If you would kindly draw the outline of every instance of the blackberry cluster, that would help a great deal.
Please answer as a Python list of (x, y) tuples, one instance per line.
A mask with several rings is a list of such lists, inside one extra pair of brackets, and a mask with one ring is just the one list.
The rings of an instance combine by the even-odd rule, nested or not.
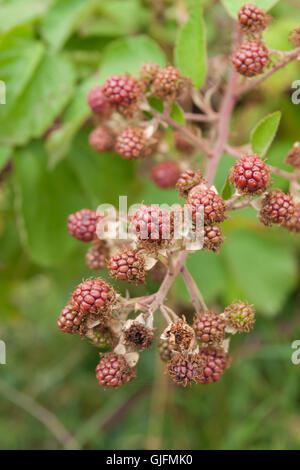
[(300, 232), (300, 206), (298, 203), (295, 207), (294, 213), (288, 220), (284, 220), (282, 224), (283, 227), (291, 232), (298, 233)]
[(246, 302), (239, 301), (235, 301), (224, 310), (224, 314), (227, 322), (229, 326), (235, 329), (239, 332), (247, 332), (251, 331), (254, 325), (255, 321), (255, 310), (253, 305), (250, 305)]
[(72, 301), (79, 314), (88, 315), (92, 314), (96, 316), (101, 316), (104, 323), (109, 317), (110, 312), (115, 301), (116, 296), (115, 292), (111, 286), (100, 278), (96, 278), (87, 280), (79, 284), (73, 292)]
[(175, 345), (171, 344), (170, 341), (166, 340), (160, 339), (158, 347), (159, 354), (162, 361), (166, 362), (170, 360), (172, 356), (176, 351)]
[(173, 233), (173, 219), (172, 214), (156, 205), (143, 205), (135, 214), (132, 221), (132, 231), (138, 238), (140, 242), (146, 241), (145, 249), (151, 242), (153, 245), (158, 244), (161, 246), (168, 243)]
[(106, 268), (108, 259), (109, 259), (110, 250), (106, 241), (102, 240), (94, 239), (92, 246), (88, 250), (86, 254), (86, 264), (89, 269), (94, 270), (101, 270)]
[(293, 201), (290, 195), (284, 193), (278, 189), (274, 189), (267, 193), (264, 198), (262, 202), (262, 206), (260, 210), (259, 216), (260, 220), (264, 225), (268, 226), (272, 224), (278, 224), (280, 225), (289, 221), (294, 214), (295, 210), (295, 206)]
[(169, 188), (174, 187), (179, 177), (180, 173), (179, 167), (177, 162), (173, 160), (166, 160), (168, 161), (161, 162), (154, 165), (151, 171), (151, 176), (152, 180), (158, 187), (163, 188)]
[(111, 105), (115, 105), (120, 112), (126, 115), (131, 114), (132, 111), (135, 110), (138, 103), (141, 97), (142, 87), (140, 82), (136, 79), (128, 75), (111, 75), (104, 83), (102, 89), (104, 95), (108, 100)]
[(256, 41), (250, 41), (240, 46), (240, 47), (235, 53), (232, 59), (232, 62), (236, 69), (238, 73), (245, 76), (250, 77), (260, 74), (264, 71), (264, 67), (268, 64), (269, 58), (268, 52), (265, 46)]
[(144, 84), (145, 88), (147, 88), (152, 84), (160, 69), (159, 65), (155, 63), (151, 62), (147, 62), (142, 65), (140, 71), (140, 78)]
[(241, 7), (238, 13), (238, 17), (240, 26), (242, 30), (246, 33), (253, 33), (264, 30), (267, 24), (267, 17), (263, 9), (253, 4), (246, 4)]
[(201, 208), (203, 208), (204, 214), (204, 224), (219, 223), (225, 221), (225, 203), (221, 196), (220, 196), (214, 191), (210, 189), (195, 189), (194, 191), (190, 192), (187, 200), (187, 204), (191, 207), (192, 215), (193, 219), (196, 219), (197, 215), (201, 216)]
[(176, 183), (175, 189), (176, 187), (176, 189), (183, 198), (187, 198), (188, 196), (189, 191), (196, 186), (203, 182), (203, 176), (201, 171), (186, 170), (181, 174)]
[(257, 195), (265, 192), (268, 186), (270, 178), (270, 172), (268, 168), (258, 155), (247, 155), (238, 160), (235, 165), (231, 171), (230, 176), (230, 181), (237, 189), (242, 195)]
[(118, 253), (109, 260), (108, 266), (110, 270), (110, 275), (114, 278), (131, 282), (138, 284), (145, 283), (145, 259), (143, 255), (137, 251), (130, 249), (125, 248), (122, 252)]
[(82, 317), (76, 310), (74, 306), (71, 303), (66, 305), (63, 309), (57, 322), (58, 327), (64, 332), (71, 333), (69, 334), (79, 333), (83, 321)]
[(94, 327), (93, 330), (92, 336), (90, 338), (93, 345), (103, 350), (106, 350), (111, 348), (116, 345), (116, 338), (114, 334), (112, 332), (110, 328), (106, 327)]
[(104, 126), (99, 126), (90, 133), (89, 138), (89, 143), (92, 148), (97, 152), (100, 153), (111, 150), (113, 148), (115, 140), (115, 137), (113, 133), (108, 127)]
[(111, 114), (112, 109), (110, 104), (107, 98), (104, 96), (103, 91), (103, 87), (101, 86), (96, 86), (91, 89), (88, 94), (87, 98), (87, 102), (92, 112), (97, 115), (106, 118)]
[(143, 134), (142, 129), (138, 128), (128, 128), (121, 134), (117, 137), (115, 147), (116, 151), (125, 159), (130, 160), (136, 159), (140, 157), (145, 156), (147, 147), (147, 142)]
[(96, 374), (99, 384), (105, 388), (113, 388), (117, 389), (122, 385), (131, 381), (132, 381), (136, 374), (135, 370), (129, 366), (125, 359), (123, 355), (112, 353), (105, 353), (100, 355), (101, 359), (99, 363), (96, 368)]
[(199, 314), (196, 319), (193, 325), (196, 335), (198, 341), (208, 344), (218, 344), (222, 342), (224, 338), (225, 332), (226, 321), (212, 310), (207, 312)]
[(169, 361), (167, 365), (167, 370), (168, 374), (174, 382), (180, 385), (185, 386), (193, 382), (199, 382), (201, 377), (203, 373), (203, 363), (202, 359), (199, 354), (188, 354), (186, 355), (179, 353), (173, 356)]
[(71, 236), (81, 241), (88, 242), (92, 241), (96, 236), (96, 232), (97, 224), (102, 217), (96, 211), (87, 209), (83, 209), (72, 214), (68, 218), (68, 230)]
[(221, 229), (216, 225), (205, 225), (204, 228), (203, 249), (207, 250), (206, 251), (218, 253), (220, 248), (224, 241), (224, 238), (223, 238)]
[(183, 90), (184, 80), (181, 74), (178, 69), (172, 66), (166, 66), (168, 67), (159, 70), (153, 82), (153, 91), (155, 95), (162, 99), (169, 98), (175, 99), (180, 95)]
[(206, 347), (202, 347), (199, 352), (200, 358), (201, 356), (203, 366), (202, 369), (201, 374), (197, 381), (204, 385), (214, 382), (218, 382), (225, 370), (229, 367), (230, 363), (230, 359), (227, 353), (220, 348), (210, 346)]

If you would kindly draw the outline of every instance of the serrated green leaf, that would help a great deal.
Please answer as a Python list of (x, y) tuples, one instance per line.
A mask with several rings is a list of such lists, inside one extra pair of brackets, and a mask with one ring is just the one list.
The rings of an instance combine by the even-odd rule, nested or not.
[(63, 56), (47, 54), (37, 68), (34, 75), (6, 116), (0, 120), (0, 142), (10, 145), (24, 145), (32, 138), (38, 138), (46, 131), (68, 102), (72, 95), (74, 90), (75, 76), (73, 69), (69, 61)]
[(56, 0), (45, 17), (41, 25), (41, 33), (43, 37), (50, 45), (55, 52), (60, 49), (71, 35), (81, 21), (82, 22), (97, 6), (97, 2), (94, 0)]
[(256, 126), (253, 130), (251, 134), (251, 144), (253, 152), (257, 153), (261, 157), (265, 156), (268, 150), (274, 139), (280, 122), (281, 116), (281, 112), (277, 111), (264, 117)]
[(221, 194), (223, 199), (226, 200), (230, 199), (233, 193), (233, 189), (229, 181), (229, 178), (227, 177), (222, 190)]
[(197, 1), (191, 9), (189, 19), (180, 30), (175, 50), (175, 60), (177, 65), (184, 75), (191, 78), (194, 85), (199, 88), (204, 84), (206, 76), (206, 49), (205, 26), (203, 16), (203, 7), (202, 2)]
[(182, 109), (177, 102), (173, 102), (172, 105), (170, 115), (172, 119), (173, 119), (180, 124), (184, 125), (185, 124), (185, 120), (184, 113)]
[[(221, 0), (224, 6), (227, 10), (230, 15), (234, 18), (237, 18), (237, 15), (240, 8), (246, 3), (245, 0)], [(262, 8), (266, 11), (270, 10), (279, 0), (251, 0), (251, 3), (256, 5)]]

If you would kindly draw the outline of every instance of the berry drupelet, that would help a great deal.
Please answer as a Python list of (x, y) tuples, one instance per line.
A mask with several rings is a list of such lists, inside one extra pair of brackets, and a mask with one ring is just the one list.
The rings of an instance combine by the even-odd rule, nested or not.
[(174, 187), (179, 177), (180, 173), (179, 167), (177, 162), (173, 160), (169, 160), (167, 161), (161, 162), (154, 165), (151, 171), (151, 179), (158, 187), (163, 188), (169, 188)]
[(200, 349), (199, 354), (203, 362), (203, 367), (202, 372), (197, 382), (205, 385), (214, 382), (218, 382), (225, 370), (229, 367), (230, 363), (230, 359), (227, 353), (220, 348), (209, 346), (207, 347), (205, 346)]
[(134, 215), (132, 222), (132, 230), (137, 236), (139, 240), (144, 240), (151, 243), (167, 241), (169, 240), (173, 233), (173, 219), (172, 214), (156, 205), (144, 205), (139, 209), (138, 209)]
[(272, 224), (278, 224), (280, 225), (289, 221), (294, 214), (295, 210), (295, 206), (293, 201), (290, 195), (284, 193), (278, 189), (274, 189), (267, 193), (263, 199), (261, 208), (259, 214), (260, 221), (265, 225), (268, 226)]
[(226, 324), (225, 319), (215, 313), (213, 310), (207, 312), (199, 314), (195, 320), (193, 327), (198, 341), (208, 344), (219, 344), (224, 339), (225, 329)]
[(114, 146), (115, 138), (113, 133), (108, 127), (104, 126), (99, 126), (90, 133), (89, 138), (89, 144), (96, 152), (100, 153), (111, 150)]
[(232, 62), (236, 69), (239, 74), (249, 77), (251, 77), (262, 73), (269, 60), (268, 50), (257, 41), (250, 41), (240, 46), (240, 47), (235, 53), (232, 59)]
[(118, 279), (138, 284), (145, 283), (145, 260), (144, 256), (140, 253), (132, 249), (124, 249), (123, 251), (117, 254), (110, 259), (108, 265), (110, 272), (110, 276)]
[(230, 181), (242, 195), (257, 195), (265, 192), (268, 186), (270, 178), (270, 172), (268, 168), (261, 158), (257, 155), (246, 155), (236, 162), (235, 166), (232, 169), (229, 177)]
[(142, 89), (140, 82), (136, 79), (128, 75), (112, 75), (104, 82), (103, 87), (103, 92), (104, 96), (108, 99), (109, 103), (116, 106), (119, 111), (125, 114), (130, 113), (135, 110), (136, 106), (140, 100)]
[(238, 17), (240, 26), (242, 30), (246, 33), (254, 33), (265, 29), (268, 21), (268, 19), (263, 9), (253, 4), (246, 4), (241, 7), (238, 13)]
[(233, 328), (239, 332), (247, 332), (251, 331), (254, 325), (255, 321), (255, 310), (253, 305), (250, 305), (246, 302), (239, 301), (235, 301), (230, 305), (225, 308), (224, 313), (227, 322), (229, 326)]
[(96, 230), (98, 222), (104, 217), (99, 214), (93, 210), (83, 209), (72, 214), (68, 218), (68, 230), (71, 236), (81, 241), (88, 242), (96, 238)]
[(193, 219), (196, 219), (197, 215), (201, 216), (201, 208), (203, 208), (204, 224), (219, 223), (225, 221), (225, 203), (221, 196), (220, 196), (214, 191), (210, 189), (196, 189), (190, 193), (187, 200), (187, 205), (191, 207), (192, 215)]
[(162, 99), (169, 98), (175, 99), (180, 95), (183, 89), (184, 84), (184, 80), (181, 74), (178, 69), (172, 66), (167, 66), (167, 67), (159, 70), (153, 83), (153, 91), (155, 95)]
[(175, 189), (178, 191), (181, 196), (185, 198), (188, 197), (188, 194), (191, 189), (199, 184), (203, 181), (203, 176), (201, 171), (185, 170), (180, 176), (176, 183)]
[(176, 351), (175, 345), (172, 344), (167, 340), (160, 339), (158, 347), (158, 349), (161, 360), (166, 362), (169, 361)]
[(282, 223), (282, 225), (283, 227), (291, 232), (298, 233), (300, 232), (300, 206), (298, 203), (295, 207), (294, 214), (287, 220)]
[(102, 240), (94, 239), (92, 246), (88, 250), (86, 254), (86, 264), (89, 269), (94, 270), (101, 270), (107, 268), (107, 262), (109, 258), (109, 254), (110, 252), (109, 247), (106, 241)]
[(96, 278), (87, 280), (79, 284), (75, 290), (72, 297), (72, 301), (75, 307), (81, 314), (86, 315), (91, 314), (98, 315), (103, 314), (103, 320), (105, 320), (104, 316), (109, 314), (114, 303), (116, 295), (115, 292), (111, 286), (100, 278)]
[(74, 306), (71, 302), (64, 307), (64, 308), (61, 313), (58, 321), (57, 322), (58, 327), (62, 330), (60, 331), (66, 332), (72, 334), (81, 332), (80, 331), (80, 326), (82, 325), (82, 321), (83, 321), (82, 317), (76, 310)]
[(221, 246), (224, 241), (221, 230), (218, 225), (205, 225), (204, 228), (203, 249), (210, 252), (214, 252), (218, 253)]
[(105, 353), (100, 355), (101, 359), (99, 363), (96, 368), (96, 374), (99, 384), (104, 387), (117, 389), (124, 384), (129, 382), (133, 380), (136, 374), (134, 369), (129, 366), (125, 359), (123, 355), (118, 354), (114, 353)]
[(124, 131), (117, 137), (116, 142), (115, 148), (118, 153), (125, 159), (130, 160), (136, 159), (140, 157), (146, 156), (147, 152), (146, 153), (147, 147), (147, 142), (144, 136), (142, 129), (138, 128), (129, 128)]

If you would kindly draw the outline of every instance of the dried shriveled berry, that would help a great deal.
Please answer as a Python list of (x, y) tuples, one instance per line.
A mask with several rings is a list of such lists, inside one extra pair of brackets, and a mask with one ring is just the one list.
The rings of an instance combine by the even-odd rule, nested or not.
[(235, 329), (239, 332), (247, 332), (251, 331), (254, 325), (255, 321), (255, 311), (254, 306), (249, 304), (246, 302), (239, 301), (235, 301), (230, 305), (225, 308), (224, 312), (227, 322), (229, 326)]
[(204, 230), (203, 249), (205, 250), (214, 252), (218, 253), (220, 248), (220, 247), (224, 241), (220, 227), (216, 225), (206, 225), (205, 227), (204, 225)]
[(104, 217), (99, 214), (93, 210), (83, 209), (72, 214), (68, 218), (68, 230), (71, 236), (81, 241), (88, 242), (92, 240), (96, 237), (96, 230), (98, 222)]
[(111, 352), (113, 353), (105, 353), (100, 355), (101, 359), (99, 363), (96, 368), (96, 374), (99, 384), (105, 388), (113, 388), (117, 389), (124, 384), (129, 382), (133, 380), (136, 375), (136, 371), (128, 365), (126, 360), (123, 355), (118, 354)]
[(108, 266), (110, 270), (110, 275), (115, 278), (118, 279), (138, 284), (145, 282), (145, 259), (143, 255), (137, 251), (133, 249), (129, 249), (125, 248), (124, 250), (112, 257), (109, 261)]
[(137, 108), (137, 106), (141, 97), (142, 87), (140, 82), (136, 79), (128, 75), (112, 75), (104, 82), (103, 87), (103, 93), (110, 103), (111, 104), (117, 106), (118, 111), (126, 115), (131, 115)]
[(124, 131), (117, 137), (116, 142), (115, 148), (118, 153), (125, 159), (131, 160), (141, 157), (147, 156), (148, 152), (148, 148), (147, 141), (144, 136), (142, 129), (138, 128), (129, 128)]
[(153, 330), (148, 328), (140, 322), (136, 321), (132, 321), (128, 327), (123, 330), (124, 343), (128, 346), (134, 349), (141, 351), (145, 349), (150, 348), (153, 342)]
[(166, 340), (160, 339), (158, 347), (159, 354), (161, 359), (166, 362), (170, 360), (172, 356), (176, 353), (176, 350), (175, 345), (171, 344), (170, 341)]
[(152, 244), (153, 248), (160, 248), (167, 245), (172, 237), (174, 229), (173, 219), (173, 215), (164, 209), (162, 209), (158, 206), (154, 205), (144, 205), (136, 211), (132, 221), (132, 230), (134, 234), (136, 234), (140, 242), (148, 242), (141, 244), (147, 249)]
[(175, 188), (179, 192), (181, 196), (185, 198), (188, 197), (188, 194), (190, 190), (202, 182), (203, 182), (203, 176), (201, 171), (199, 170), (195, 171), (191, 170), (187, 170), (182, 173), (177, 181)]
[(300, 168), (300, 143), (298, 142), (296, 142), (288, 153), (285, 159), (285, 162), (290, 165), (299, 170)]
[(171, 323), (165, 332), (165, 336), (169, 338), (170, 343), (173, 344), (177, 351), (184, 351), (189, 349), (194, 339), (194, 331), (192, 327), (187, 323), (185, 319), (179, 319), (173, 323)]
[(150, 86), (153, 82), (156, 76), (160, 69), (159, 65), (155, 63), (151, 62), (148, 62), (143, 64), (140, 70), (140, 78), (143, 82), (146, 88)]
[(101, 86), (96, 86), (91, 89), (88, 94), (87, 98), (87, 102), (93, 113), (99, 115), (103, 117), (108, 117), (111, 113), (112, 109), (110, 104), (107, 98), (104, 96), (103, 91), (103, 87)]
[(200, 377), (197, 381), (202, 384), (208, 384), (214, 382), (218, 382), (224, 372), (229, 366), (231, 361), (228, 355), (225, 351), (220, 348), (215, 347), (211, 346), (205, 346), (200, 349), (199, 354), (203, 362), (203, 368)]
[(232, 169), (230, 175), (230, 181), (236, 188), (240, 194), (247, 195), (257, 195), (265, 192), (268, 186), (270, 178), (270, 171), (266, 165), (261, 158), (257, 155), (246, 155), (236, 162), (235, 166)]
[(219, 344), (223, 341), (225, 333), (225, 328), (226, 324), (225, 319), (218, 315), (212, 310), (207, 312), (199, 314), (195, 320), (193, 327), (195, 331), (196, 335), (198, 341), (208, 344)]
[(180, 385), (185, 386), (192, 383), (193, 381), (198, 382), (203, 374), (203, 362), (199, 354), (185, 354), (177, 353), (170, 359), (167, 365), (167, 372), (171, 379), (176, 383)]
[(267, 193), (264, 197), (261, 208), (259, 214), (260, 221), (265, 225), (278, 224), (282, 224), (287, 222), (294, 214), (295, 210), (295, 206), (293, 201), (290, 195), (284, 193), (278, 189), (274, 189)]
[(104, 326), (110, 318), (110, 313), (116, 298), (116, 294), (113, 288), (107, 283), (100, 278), (96, 278), (87, 280), (78, 285), (73, 294), (72, 301), (76, 309), (83, 315), (89, 315), (101, 320), (101, 326)]
[(282, 224), (282, 226), (291, 232), (298, 233), (300, 232), (300, 204), (297, 204), (295, 207), (294, 213), (288, 220), (284, 220)]
[(71, 302), (64, 307), (64, 308), (61, 313), (58, 321), (57, 322), (58, 327), (64, 332), (71, 333), (69, 334), (79, 333), (83, 320), (82, 316), (76, 310), (74, 306)]
[(163, 188), (169, 188), (174, 187), (179, 177), (180, 173), (179, 165), (176, 161), (172, 160), (161, 162), (154, 165), (151, 171), (151, 179), (158, 187)]
[(221, 196), (220, 196), (214, 191), (210, 189), (196, 189), (190, 193), (187, 200), (187, 205), (191, 207), (192, 215), (193, 219), (196, 219), (197, 215), (202, 216), (202, 209), (203, 207), (204, 224), (219, 223), (225, 221), (225, 203)]
[(90, 133), (89, 138), (89, 144), (93, 149), (99, 153), (100, 153), (111, 150), (114, 146), (115, 138), (113, 133), (108, 127), (104, 126), (99, 126)]
[(240, 47), (235, 53), (232, 59), (232, 62), (235, 67), (237, 72), (245, 76), (250, 77), (260, 74), (264, 71), (264, 67), (268, 64), (269, 60), (268, 50), (263, 45), (256, 41), (250, 41), (240, 46)]
[(171, 98), (173, 99), (178, 97), (181, 93), (183, 89), (184, 84), (184, 80), (181, 74), (178, 69), (172, 66), (167, 66), (167, 67), (159, 70), (153, 83), (153, 91), (155, 95), (163, 99), (167, 98)]
[(107, 262), (109, 258), (110, 250), (108, 245), (106, 241), (102, 240), (94, 239), (92, 246), (88, 250), (86, 254), (86, 264), (89, 269), (94, 270), (99, 270), (107, 268)]
[(238, 13), (238, 17), (240, 26), (243, 31), (247, 33), (253, 33), (264, 30), (267, 26), (268, 18), (263, 9), (253, 4), (246, 4), (241, 7)]

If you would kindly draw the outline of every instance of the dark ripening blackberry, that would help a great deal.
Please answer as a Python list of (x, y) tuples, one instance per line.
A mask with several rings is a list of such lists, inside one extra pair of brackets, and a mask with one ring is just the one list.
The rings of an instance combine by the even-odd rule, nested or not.
[(300, 232), (300, 206), (299, 204), (295, 206), (294, 214), (287, 220), (283, 221), (282, 225), (283, 227), (291, 232), (298, 233)]
[(130, 160), (136, 159), (147, 155), (147, 142), (144, 136), (142, 129), (138, 128), (128, 128), (121, 134), (117, 137), (116, 142), (115, 148), (118, 153), (125, 159)]
[(152, 62), (148, 62), (143, 64), (140, 70), (140, 78), (144, 84), (145, 88), (148, 88), (153, 82), (160, 68), (158, 64)]
[(238, 160), (235, 165), (232, 169), (229, 177), (230, 181), (242, 195), (257, 195), (265, 192), (269, 184), (270, 176), (270, 171), (266, 165), (261, 158), (257, 155), (247, 155)]
[(199, 354), (201, 358), (203, 366), (201, 375), (197, 380), (197, 382), (205, 385), (214, 382), (218, 382), (224, 372), (229, 366), (231, 361), (226, 352), (220, 348), (215, 347), (211, 346), (205, 346), (200, 349)]
[(225, 203), (221, 196), (220, 196), (211, 189), (196, 189), (190, 193), (187, 200), (187, 205), (191, 208), (193, 220), (197, 218), (198, 213), (201, 217), (201, 208), (203, 208), (204, 216), (204, 224), (210, 224), (223, 222), (225, 219)]
[(108, 117), (111, 113), (112, 109), (110, 104), (107, 98), (104, 96), (103, 91), (103, 87), (101, 86), (96, 86), (91, 89), (88, 94), (87, 98), (87, 102), (93, 113), (100, 116), (104, 117)]
[(92, 317), (101, 320), (101, 326), (106, 326), (106, 324), (110, 318), (110, 313), (116, 298), (116, 294), (113, 288), (107, 283), (100, 278), (96, 278), (87, 280), (78, 285), (73, 294), (72, 301), (76, 309), (83, 315), (88, 315)]
[(123, 355), (118, 354), (111, 352), (113, 353), (105, 353), (100, 355), (101, 359), (99, 363), (96, 368), (96, 374), (99, 384), (105, 388), (114, 388), (116, 389), (125, 384), (133, 380), (136, 375), (136, 371), (128, 365), (126, 360)]
[(64, 308), (61, 313), (58, 321), (57, 322), (58, 327), (62, 330), (60, 331), (66, 332), (71, 334), (75, 334), (80, 332), (80, 328), (82, 324), (83, 320), (82, 316), (77, 312), (74, 306), (71, 302), (64, 307)]
[(263, 9), (253, 4), (246, 4), (241, 7), (238, 13), (238, 17), (240, 26), (242, 30), (246, 33), (254, 33), (259, 31), (263, 31), (266, 27), (268, 19)]
[(113, 133), (108, 127), (104, 126), (99, 126), (90, 133), (89, 138), (89, 144), (96, 152), (100, 153), (111, 150), (114, 146), (115, 138)]
[(185, 354), (177, 353), (170, 359), (167, 365), (167, 372), (170, 377), (175, 383), (180, 385), (185, 386), (193, 382), (198, 382), (203, 374), (203, 362), (199, 354)]
[(99, 215), (96, 211), (87, 209), (83, 209), (72, 214), (68, 216), (68, 230), (71, 236), (81, 241), (88, 242), (92, 240), (96, 237), (96, 232), (97, 224), (103, 216)]
[(285, 164), (286, 162), (289, 166), (290, 165), (299, 170), (300, 168), (300, 143), (298, 142), (296, 142), (288, 153), (285, 159)]
[(170, 160), (158, 163), (152, 167), (151, 174), (151, 179), (158, 187), (163, 188), (169, 188), (174, 187), (179, 177), (180, 173), (179, 167), (177, 162), (173, 160)]
[(107, 262), (109, 258), (110, 251), (107, 242), (103, 240), (95, 239), (92, 245), (88, 250), (86, 254), (86, 264), (89, 269), (94, 270), (101, 270), (107, 268)]
[(136, 109), (141, 97), (142, 89), (141, 83), (136, 79), (128, 75), (112, 75), (104, 82), (103, 87), (103, 93), (110, 103), (111, 104), (117, 106), (118, 111), (126, 115), (131, 115)]
[(173, 345), (174, 344), (177, 351), (184, 351), (189, 349), (194, 339), (194, 332), (192, 327), (187, 323), (185, 319), (179, 319), (170, 325), (168, 330), (168, 335)]
[(293, 201), (290, 195), (284, 193), (278, 189), (274, 189), (267, 193), (264, 197), (261, 208), (259, 214), (260, 221), (265, 225), (278, 224), (280, 225), (289, 221), (294, 214), (295, 210), (295, 206)]
[(184, 84), (184, 80), (181, 74), (178, 69), (172, 66), (167, 66), (167, 67), (159, 70), (153, 83), (153, 91), (155, 95), (162, 99), (169, 98), (175, 99), (180, 95), (183, 89)]
[(164, 209), (162, 209), (158, 206), (154, 205), (144, 205), (136, 211), (132, 220), (132, 231), (137, 237), (140, 243), (146, 249), (154, 248), (160, 248), (167, 245), (172, 237), (174, 229), (173, 215)]
[(161, 360), (166, 362), (170, 360), (172, 356), (176, 353), (176, 350), (175, 345), (172, 344), (167, 340), (160, 339), (158, 347), (158, 349)]
[(145, 260), (144, 256), (140, 253), (132, 249), (126, 249), (112, 257), (109, 261), (108, 266), (110, 270), (110, 275), (115, 278), (118, 279), (138, 284), (145, 283)]
[(195, 320), (193, 326), (198, 341), (208, 344), (219, 344), (223, 341), (225, 333), (225, 328), (226, 324), (225, 319), (218, 315), (212, 310), (207, 312), (199, 314)]
[(204, 228), (203, 249), (207, 251), (212, 252), (218, 253), (220, 248), (224, 241), (221, 230), (218, 225), (205, 225)]
[(191, 170), (185, 170), (180, 176), (176, 183), (175, 187), (181, 196), (185, 198), (188, 197), (188, 194), (190, 190), (199, 184), (203, 181), (203, 176), (201, 171), (199, 170), (195, 171)]
[(250, 41), (240, 46), (240, 47), (235, 53), (232, 59), (232, 62), (236, 69), (238, 73), (245, 76), (250, 77), (260, 74), (264, 71), (264, 67), (268, 64), (269, 60), (268, 50), (262, 45), (256, 41)]
[(254, 325), (255, 321), (255, 310), (253, 305), (250, 305), (246, 302), (239, 301), (235, 301), (230, 305), (225, 308), (224, 312), (227, 322), (229, 326), (235, 329), (239, 332), (247, 332), (251, 331)]
[(123, 330), (124, 343), (128, 346), (136, 350), (141, 351), (150, 348), (153, 342), (153, 330), (148, 328), (144, 325), (137, 321), (133, 321), (129, 327)]

